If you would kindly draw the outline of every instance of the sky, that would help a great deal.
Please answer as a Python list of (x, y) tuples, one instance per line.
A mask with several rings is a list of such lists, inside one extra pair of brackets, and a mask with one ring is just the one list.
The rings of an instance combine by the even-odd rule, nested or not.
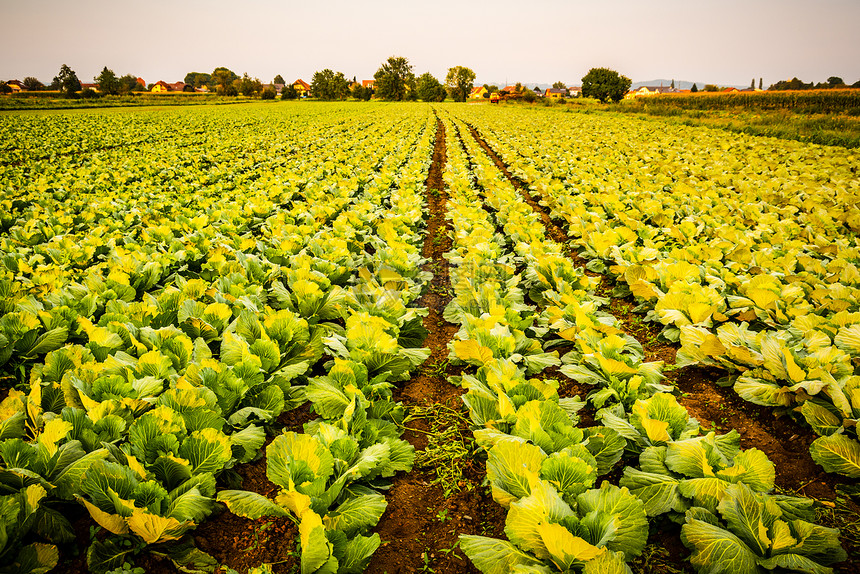
[(609, 67), (637, 82), (662, 78), (728, 85), (746, 85), (763, 77), (764, 86), (796, 76), (806, 82), (822, 82), (831, 76), (840, 76), (849, 84), (860, 80), (860, 0), (320, 0), (0, 0), (3, 41), (0, 51), (0, 81), (33, 76), (48, 84), (64, 63), (71, 67), (82, 82), (90, 82), (106, 65), (118, 75), (135, 74), (149, 83), (181, 81), (189, 71), (209, 72), (221, 65), (269, 83), (277, 73), (289, 82), (299, 77), (309, 82), (314, 72), (326, 68), (342, 72), (349, 78), (370, 79), (383, 61), (392, 55), (407, 57), (417, 76), (428, 71), (443, 81), (449, 67), (460, 65), (474, 69), (478, 83), (564, 83), (576, 86), (591, 67)]

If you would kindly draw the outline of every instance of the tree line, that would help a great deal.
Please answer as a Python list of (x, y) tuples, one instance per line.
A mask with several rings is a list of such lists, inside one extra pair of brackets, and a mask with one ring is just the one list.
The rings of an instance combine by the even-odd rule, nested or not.
[(820, 82), (816, 84), (812, 83), (805, 83), (796, 77), (794, 77), (790, 80), (783, 80), (769, 86), (768, 91), (791, 90), (833, 89), (860, 88), (860, 80), (849, 86), (845, 83), (841, 77), (831, 76), (824, 82)]
[(344, 73), (326, 69), (314, 73), (311, 83), (311, 92), (315, 98), (325, 100), (344, 100), (351, 97), (360, 100), (369, 100), (371, 96), (390, 101), (409, 101), (413, 100), (434, 101), (442, 101), (450, 96), (456, 101), (465, 101), (472, 90), (475, 74), (469, 67), (456, 66), (449, 69), (444, 84), (428, 72), (416, 77), (413, 68), (406, 57), (392, 56), (382, 63), (374, 75), (373, 87), (365, 87), (353, 78), (353, 82), (348, 81)]

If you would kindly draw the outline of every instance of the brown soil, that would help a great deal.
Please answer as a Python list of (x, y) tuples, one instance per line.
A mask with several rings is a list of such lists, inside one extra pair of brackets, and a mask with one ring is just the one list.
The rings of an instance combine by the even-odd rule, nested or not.
[[(720, 370), (695, 366), (673, 369), (678, 345), (657, 339), (663, 326), (643, 322), (642, 315), (632, 312), (636, 301), (630, 296), (623, 299), (611, 299), (609, 310), (619, 321), (625, 332), (641, 343), (645, 352), (645, 361), (662, 361), (671, 368), (663, 370), (667, 380), (677, 387), (681, 394), (679, 401), (705, 430), (714, 430), (720, 434), (736, 429), (741, 435), (741, 448), (756, 448), (764, 452), (775, 465), (777, 491), (814, 498), (831, 508), (838, 497), (855, 522), (859, 519), (860, 506), (839, 496), (836, 489), (840, 484), (854, 485), (857, 481), (824, 472), (812, 459), (807, 448), (816, 437), (811, 430), (787, 416), (778, 417), (773, 409), (748, 402), (737, 395), (731, 387), (721, 387), (715, 382), (727, 374)], [(689, 552), (678, 538), (680, 527), (667, 522), (660, 528), (652, 528), (648, 549), (655, 551), (650, 562), (644, 555), (632, 564), (634, 572), (686, 572), (692, 570), (687, 560)], [(549, 236), (566, 247), (567, 253), (577, 266), (584, 267), (586, 261), (569, 250), (569, 234), (548, 216), (547, 210), (530, 195), (527, 185), (511, 174), (506, 165), (474, 128), (470, 126), (471, 134), (497, 166), (518, 190), (526, 202), (540, 215)], [(839, 565), (837, 572), (860, 573), (860, 541), (843, 537), (842, 543), (849, 556), (847, 561)], [(560, 393), (565, 396), (578, 395), (583, 399), (590, 389), (587, 385), (579, 385), (560, 376), (553, 376), (561, 381)], [(612, 289), (612, 279), (602, 275), (598, 295), (609, 297)], [(583, 426), (589, 425), (593, 410), (586, 408), (580, 411)], [(831, 527), (843, 526), (838, 523), (826, 524)], [(586, 270), (589, 276), (599, 275)]]
[[(444, 486), (437, 484), (437, 473), (430, 467), (397, 476), (387, 494), (388, 508), (376, 529), (384, 542), (372, 558), (367, 572), (373, 574), (391, 574), (430, 571), (441, 574), (478, 573), (458, 547), (458, 535), (463, 534), (480, 534), (499, 537), (503, 533), (505, 510), (493, 501), (487, 489), (480, 486), (485, 476), (485, 465), (480, 459), (463, 460), (462, 476), (446, 499)], [(433, 160), (426, 183), (429, 215), (422, 255), (429, 260), (424, 267), (435, 275), (428, 290), (419, 300), (419, 305), (429, 310), (423, 324), (429, 332), (425, 344), (432, 352), (421, 371), (404, 385), (395, 396), (407, 406), (422, 407), (437, 405), (467, 414), (460, 398), (462, 390), (447, 382), (447, 377), (460, 371), (447, 364), (448, 344), (459, 327), (443, 319), (444, 308), (452, 299), (448, 262), (443, 255), (451, 250), (450, 225), (445, 217), (447, 196), (442, 177), (446, 160), (445, 127), (438, 119)], [(426, 449), (432, 422), (429, 418), (410, 420), (403, 436), (419, 451)], [(468, 437), (471, 433), (461, 421), (461, 434)]]

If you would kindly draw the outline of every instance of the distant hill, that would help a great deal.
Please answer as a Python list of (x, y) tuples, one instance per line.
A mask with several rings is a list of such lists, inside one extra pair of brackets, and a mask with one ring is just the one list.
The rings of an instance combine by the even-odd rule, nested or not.
[[(658, 86), (662, 85), (666, 87), (670, 87), (673, 79), (654, 79), (656, 80), (640, 81), (634, 82), (631, 87), (631, 89), (636, 89), (645, 86)], [(711, 83), (698, 81), (694, 82), (681, 80), (675, 80), (675, 88), (683, 90), (691, 89), (693, 84), (695, 83), (698, 89), (702, 90), (706, 83)], [(735, 87), (739, 89), (743, 89), (749, 87), (748, 85), (732, 85), (720, 87)]]

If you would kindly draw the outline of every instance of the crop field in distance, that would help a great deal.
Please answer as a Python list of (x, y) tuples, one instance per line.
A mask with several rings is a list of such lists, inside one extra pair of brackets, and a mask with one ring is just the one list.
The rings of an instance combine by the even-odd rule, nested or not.
[(675, 112), (605, 113), (584, 106), (294, 102), (1, 112), (0, 130), (0, 573), (359, 573), (516, 574), (860, 572), (860, 175), (857, 149), (749, 134), (673, 119)]

